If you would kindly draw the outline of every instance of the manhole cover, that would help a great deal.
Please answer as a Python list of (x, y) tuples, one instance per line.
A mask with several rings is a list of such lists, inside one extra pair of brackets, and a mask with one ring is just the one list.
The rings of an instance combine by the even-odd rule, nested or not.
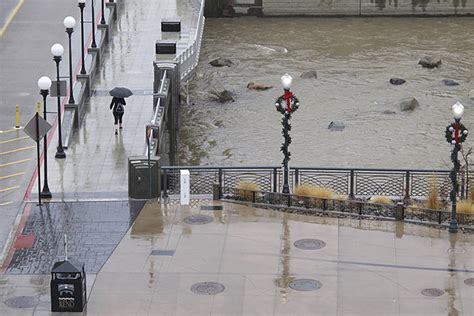
[(474, 278), (469, 278), (465, 280), (464, 279), (464, 283), (469, 286), (474, 286)]
[(421, 292), (423, 295), (431, 297), (436, 297), (440, 296), (444, 294), (444, 291), (440, 289), (434, 288), (426, 288), (428, 289), (423, 289)]
[(224, 291), (225, 290), (225, 286), (219, 283), (213, 282), (200, 282), (202, 283), (197, 283), (193, 285), (192, 284), (191, 290), (193, 293), (201, 295), (215, 295), (220, 293)]
[(19, 297), (14, 297), (6, 300), (4, 305), (6, 305), (13, 308), (31, 308), (36, 306), (38, 302), (38, 299), (32, 296), (17, 296)]
[(184, 222), (189, 224), (196, 225), (201, 225), (213, 222), (213, 217), (206, 215), (191, 215), (193, 216), (186, 217), (184, 220)]
[(290, 282), (289, 282), (288, 286), (293, 289), (299, 291), (312, 291), (320, 289), (322, 287), (322, 283), (316, 280), (310, 279), (296, 279)]
[(294, 242), (294, 246), (300, 249), (309, 250), (316, 250), (324, 248), (326, 245), (327, 244), (323, 241), (318, 239), (301, 239)]

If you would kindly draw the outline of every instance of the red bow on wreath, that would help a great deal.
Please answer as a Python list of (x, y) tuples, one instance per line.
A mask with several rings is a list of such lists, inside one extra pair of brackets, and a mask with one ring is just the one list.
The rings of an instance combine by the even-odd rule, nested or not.
[(284, 98), (287, 102), (287, 112), (290, 113), (291, 111), (290, 99), (293, 95), (293, 94), (290, 90), (286, 90), (285, 88), (284, 93), (283, 100)]

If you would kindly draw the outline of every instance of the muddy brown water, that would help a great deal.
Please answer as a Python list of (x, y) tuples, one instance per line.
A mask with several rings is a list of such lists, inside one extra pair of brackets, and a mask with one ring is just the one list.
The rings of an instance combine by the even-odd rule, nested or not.
[[(291, 119), (293, 141), (290, 146), (292, 166), (408, 168), (448, 168), (450, 164), (449, 152), (451, 147), (444, 138), (445, 126), (452, 121), (451, 105), (460, 100), (466, 107), (462, 121), (467, 127), (474, 129), (474, 101), (468, 98), (469, 91), (474, 88), (474, 18), (236, 18), (236, 19), (207, 19), (199, 66), (196, 76), (190, 85), (190, 105), (182, 107), (181, 164), (224, 165), (279, 165), (283, 157), (280, 151), (281, 135), (281, 114), (274, 109), (275, 99), (282, 94), (280, 78), (286, 71), (294, 77), (292, 90), (300, 100), (301, 106)], [(222, 104), (211, 100), (210, 91), (226, 89), (234, 93), (236, 102)], [(415, 97), (421, 106), (413, 112), (400, 112), (397, 107), (398, 101), (406, 97)], [(422, 68), (417, 62), (425, 55), (440, 56), (443, 65), (437, 69)], [(236, 65), (230, 67), (215, 68), (207, 63), (217, 57), (231, 58)], [(245, 88), (250, 81), (273, 85), (272, 89), (265, 91), (255, 91)], [(346, 127), (342, 132), (332, 132), (327, 129), (329, 123), (336, 120), (343, 121)], [(299, 74), (308, 70), (317, 70), (318, 79), (302, 79)], [(388, 80), (393, 77), (404, 78), (407, 82), (400, 86), (391, 85)], [(459, 86), (449, 87), (442, 83), (443, 78), (458, 81)], [(474, 135), (465, 142), (466, 147), (474, 146)], [(383, 114), (393, 110), (395, 114)]]

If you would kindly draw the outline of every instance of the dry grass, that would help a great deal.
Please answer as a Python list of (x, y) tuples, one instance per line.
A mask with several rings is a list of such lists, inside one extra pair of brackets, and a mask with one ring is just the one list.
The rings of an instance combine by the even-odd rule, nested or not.
[(425, 207), (429, 209), (433, 209), (437, 210), (442, 208), (442, 203), (439, 196), (438, 191), (438, 187), (437, 182), (435, 178), (430, 179), (430, 190), (428, 195), (427, 198)]
[(339, 194), (335, 194), (333, 197), (333, 199), (340, 201), (346, 201), (348, 200), (348, 196), (347, 195)]
[(474, 201), (474, 189), (471, 189), (469, 192), (469, 200)]
[(369, 199), (370, 204), (371, 203), (382, 204), (389, 205), (393, 205), (393, 201), (388, 197), (384, 196), (374, 196)]
[(459, 213), (470, 214), (474, 214), (474, 205), (473, 200), (469, 199), (470, 200), (462, 200), (458, 201), (456, 207), (456, 211)]
[(309, 185), (299, 185), (295, 187), (294, 192), (293, 194), (299, 196), (307, 196), (325, 199), (330, 199), (334, 198), (335, 194), (336, 193), (332, 190), (328, 188)]
[(250, 191), (260, 191), (260, 189), (259, 185), (253, 182), (247, 181), (241, 181), (237, 184), (236, 189), (239, 190), (243, 190), (237, 192), (237, 193), (241, 199), (242, 198), (246, 200), (251, 200), (254, 194)]

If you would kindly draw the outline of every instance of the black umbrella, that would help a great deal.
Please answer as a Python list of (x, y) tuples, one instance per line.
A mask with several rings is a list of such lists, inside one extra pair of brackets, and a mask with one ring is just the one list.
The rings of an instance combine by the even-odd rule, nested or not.
[(123, 87), (116, 87), (109, 91), (109, 94), (114, 97), (121, 98), (125, 98), (130, 96), (134, 94), (133, 93), (130, 89)]

